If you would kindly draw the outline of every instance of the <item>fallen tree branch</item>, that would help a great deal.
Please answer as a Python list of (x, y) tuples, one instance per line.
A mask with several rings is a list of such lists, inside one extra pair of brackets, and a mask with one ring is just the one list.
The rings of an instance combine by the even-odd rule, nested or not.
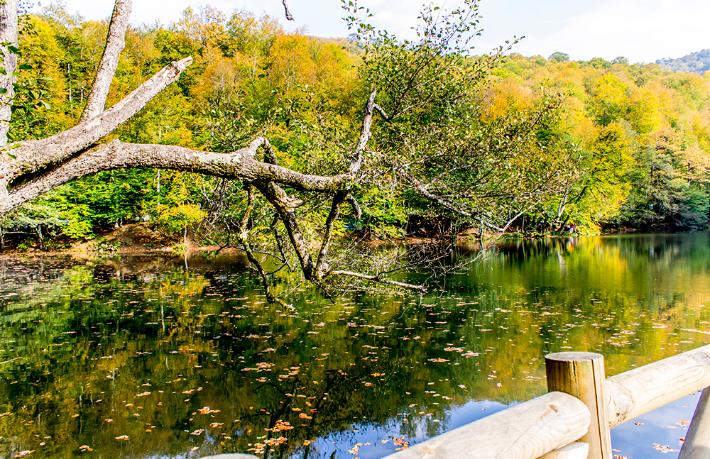
[(422, 293), (426, 293), (427, 291), (426, 287), (419, 285), (396, 281), (390, 279), (382, 278), (376, 275), (369, 275), (356, 272), (346, 271), (333, 271), (328, 274), (334, 276), (342, 276), (351, 277), (372, 282), (393, 286), (406, 289), (419, 291)]
[(13, 158), (8, 162), (9, 168), (9, 183), (13, 182), (26, 174), (33, 174), (52, 165), (60, 163), (85, 150), (107, 136), (145, 107), (147, 103), (178, 79), (182, 72), (193, 62), (192, 58), (188, 57), (167, 66), (117, 104), (110, 109), (88, 120), (81, 122), (76, 126), (53, 136), (40, 140), (26, 141), (7, 146), (4, 154)]
[[(267, 180), (283, 184), (304, 191), (333, 192), (347, 187), (351, 177), (346, 174), (335, 176), (319, 176), (303, 174), (286, 168), (256, 160), (251, 153), (251, 147), (229, 154), (199, 151), (175, 146), (147, 144), (132, 144), (115, 141), (100, 146), (64, 163), (60, 166), (21, 185), (11, 189), (4, 208), (0, 205), (0, 212), (7, 212), (69, 181), (85, 176), (112, 169), (149, 167), (199, 173), (220, 177), (248, 181)], [(292, 207), (295, 201), (284, 205)]]

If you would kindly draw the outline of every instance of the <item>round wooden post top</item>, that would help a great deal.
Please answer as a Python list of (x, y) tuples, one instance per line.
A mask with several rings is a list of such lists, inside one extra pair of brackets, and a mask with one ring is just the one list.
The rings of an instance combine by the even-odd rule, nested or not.
[(586, 352), (560, 352), (558, 353), (552, 353), (545, 356), (546, 360), (566, 362), (573, 361), (584, 361), (604, 359), (603, 355), (598, 353)]

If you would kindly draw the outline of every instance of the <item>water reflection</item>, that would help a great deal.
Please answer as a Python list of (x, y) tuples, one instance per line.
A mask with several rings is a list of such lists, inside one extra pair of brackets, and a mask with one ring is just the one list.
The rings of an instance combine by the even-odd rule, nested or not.
[[(290, 293), (295, 311), (267, 304), (259, 286), (238, 260), (193, 260), (187, 274), (178, 262), (152, 258), (132, 258), (114, 261), (54, 259), (0, 259), (0, 454), (11, 457), (25, 450), (43, 457), (69, 457), (91, 451), (99, 457), (196, 457), (218, 452), (251, 451), (270, 457), (338, 458), (377, 457), (544, 392), (544, 353), (572, 349), (602, 352), (606, 357), (610, 375), (710, 342), (706, 304), (710, 295), (710, 261), (707, 234), (606, 238), (507, 243), (446, 280), (447, 293), (422, 297), (358, 294), (330, 302), (303, 284)], [(636, 439), (644, 457), (652, 457), (650, 434)], [(633, 448), (627, 439), (617, 438), (623, 448)], [(412, 273), (412, 281), (426, 273)]]

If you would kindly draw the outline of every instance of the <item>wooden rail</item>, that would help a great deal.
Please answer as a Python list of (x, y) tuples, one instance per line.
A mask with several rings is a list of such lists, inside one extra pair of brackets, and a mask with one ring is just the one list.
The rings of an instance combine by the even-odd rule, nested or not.
[(466, 425), (392, 455), (389, 459), (485, 459), (489, 458), (506, 459), (612, 459), (610, 429), (623, 423), (688, 395), (704, 390), (692, 421), (679, 459), (710, 459), (710, 345), (709, 345), (605, 379), (603, 358), (600, 354), (582, 353), (562, 353), (547, 355), (546, 360), (548, 387), (550, 393)]

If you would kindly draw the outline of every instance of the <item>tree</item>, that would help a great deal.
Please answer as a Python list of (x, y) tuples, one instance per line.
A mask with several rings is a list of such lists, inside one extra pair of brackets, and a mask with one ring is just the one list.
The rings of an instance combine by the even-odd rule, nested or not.
[(571, 57), (567, 54), (562, 52), (556, 52), (552, 54), (551, 54), (549, 58), (550, 61), (557, 62), (569, 62), (570, 58)]
[[(267, 138), (259, 137), (247, 146), (230, 154), (196, 151), (170, 145), (130, 144), (116, 140), (106, 141), (116, 129), (134, 116), (154, 98), (175, 82), (194, 60), (190, 56), (169, 64), (111, 108), (105, 107), (111, 85), (125, 41), (132, 0), (116, 0), (106, 44), (86, 106), (77, 125), (60, 133), (37, 140), (27, 140), (7, 144), (13, 102), (16, 97), (15, 74), (18, 69), (18, 0), (3, 0), (0, 4), (0, 37), (4, 71), (0, 77), (1, 109), (0, 116), (0, 216), (5, 214), (57, 187), (74, 179), (107, 170), (123, 168), (146, 167), (196, 172), (245, 182), (251, 193), (258, 191), (273, 208), (277, 217), (274, 223), (284, 226), (305, 278), (317, 282), (333, 275), (349, 275), (330, 268), (327, 259), (332, 240), (333, 226), (338, 218), (341, 205), (351, 199), (351, 192), (361, 179), (361, 172), (377, 107), (375, 89), (366, 100), (359, 137), (349, 156), (346, 167), (339, 173), (331, 175), (306, 174), (279, 165), (276, 152)], [(313, 254), (295, 212), (304, 200), (291, 196), (291, 191), (331, 196), (332, 202), (318, 250)], [(208, 30), (196, 30), (206, 42), (212, 38)], [(286, 17), (292, 19), (291, 13), (284, 1)], [(358, 276), (379, 282), (378, 276)], [(410, 285), (392, 282), (406, 288)]]
[[(363, 209), (359, 202), (392, 201), (393, 214), (370, 212), (370, 218), (402, 220), (401, 202), (432, 203), (462, 224), (505, 231), (525, 212), (561, 190), (556, 172), (562, 163), (551, 153), (559, 149), (559, 137), (550, 129), (560, 100), (552, 95), (536, 103), (522, 102), (520, 111), (491, 115), (481, 108), (489, 95), (486, 88), (489, 71), (498, 64), (512, 43), (488, 55), (472, 57), (472, 40), (480, 34), (477, 0), (463, 0), (461, 6), (445, 13), (434, 7), (424, 8), (415, 40), (402, 40), (365, 22), (370, 14), (353, 0), (345, 4), (355, 46), (360, 49), (359, 84), (339, 70), (349, 58), (337, 45), (317, 45), (302, 37), (255, 35), (248, 17), (233, 17), (227, 30), (216, 25), (227, 20), (213, 10), (185, 13), (179, 33), (157, 31), (156, 46), (176, 59), (108, 109), (109, 93), (127, 37), (132, 0), (116, 0), (103, 53), (82, 114), (76, 126), (37, 140), (28, 139), (0, 145), (0, 214), (5, 214), (74, 179), (117, 169), (152, 168), (197, 173), (241, 183), (234, 191), (243, 196), (240, 216), (230, 214), (243, 248), (269, 290), (269, 280), (253, 245), (253, 236), (264, 237), (263, 227), (269, 225), (277, 252), (267, 255), (288, 266), (293, 255), (305, 279), (322, 286), (341, 276), (407, 288), (423, 288), (390, 279), (397, 266), (383, 266), (375, 260), (358, 272), (352, 270), (352, 257), (333, 256), (332, 249), (345, 220), (358, 225)], [(140, 129), (149, 130), (136, 137), (159, 144), (117, 141), (118, 128), (137, 116), (153, 99), (170, 100), (171, 87), (194, 62), (182, 52), (210, 54), (217, 49), (234, 56), (228, 65), (206, 65), (215, 80), (227, 85), (242, 71), (256, 82), (251, 90), (260, 91), (253, 59), (261, 59), (263, 46), (271, 47), (268, 81), (279, 92), (269, 100), (275, 107), (257, 113), (245, 127), (237, 127), (217, 151), (200, 151), (164, 142), (182, 143), (180, 136), (169, 139), (151, 122), (139, 123)], [(7, 139), (12, 103), (17, 104), (17, 0), (5, 0), (0, 6), (4, 72), (0, 77), (3, 92), (2, 139)], [(235, 108), (234, 91), (220, 92), (218, 84), (215, 90), (202, 90), (200, 98), (215, 115), (213, 132), (224, 131), (225, 115)], [(355, 103), (332, 91), (310, 92), (326, 81), (328, 87), (347, 87), (365, 103), (356, 128), (323, 107), (338, 105), (342, 111), (354, 112)], [(270, 117), (285, 118), (283, 135), (269, 140), (263, 133)], [(314, 107), (312, 119), (290, 124), (292, 112), (307, 103)], [(300, 142), (297, 133), (304, 128), (318, 134), (307, 142)], [(203, 215), (200, 208), (189, 205), (190, 222)], [(287, 18), (293, 18), (284, 1)], [(305, 216), (320, 218), (315, 224)]]

